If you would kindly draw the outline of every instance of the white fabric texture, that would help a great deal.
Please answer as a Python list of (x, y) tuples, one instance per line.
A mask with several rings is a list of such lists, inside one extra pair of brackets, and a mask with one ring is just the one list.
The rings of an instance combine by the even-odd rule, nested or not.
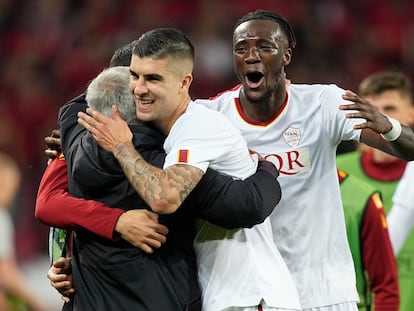
[[(203, 294), (203, 311), (214, 311), (223, 310), (230, 307), (238, 307), (242, 311), (244, 307), (257, 306), (262, 299), (270, 306), (296, 310), (300, 309), (299, 300), (293, 279), (277, 248), (273, 242), (273, 237), (270, 220), (268, 217), (264, 222), (249, 229), (228, 230), (200, 220), (197, 225), (196, 236), (194, 244), (197, 256), (199, 278)], [(164, 167), (180, 163), (180, 150), (185, 150), (187, 164), (195, 166), (205, 171), (208, 166), (236, 178), (244, 179), (254, 173), (258, 164), (251, 158), (245, 141), (242, 137), (239, 130), (232, 125), (224, 115), (201, 106), (190, 103), (186, 111), (175, 123), (166, 139), (164, 146), (167, 155)]]
[(390, 238), (393, 248), (394, 254), (397, 255), (404, 244), (407, 237), (411, 231), (414, 223), (414, 193), (413, 189), (414, 181), (414, 162), (407, 162), (407, 165), (403, 175), (397, 186), (392, 199), (393, 204), (387, 216), (388, 228)]
[(239, 129), (246, 140), (249, 148), (259, 153), (278, 167), (280, 172), (279, 180), (282, 191), (282, 199), (271, 215), (272, 228), (275, 242), (294, 277), (299, 292), (302, 309), (333, 305), (346, 302), (355, 302), (359, 300), (356, 288), (355, 273), (351, 254), (347, 241), (345, 225), (335, 161), (337, 145), (343, 140), (359, 140), (361, 131), (353, 129), (353, 125), (362, 122), (358, 119), (347, 119), (344, 115), (350, 111), (340, 111), (337, 106), (350, 103), (341, 98), (346, 91), (334, 85), (305, 85), (291, 84), (287, 89), (287, 99), (282, 109), (272, 119), (265, 123), (251, 121), (243, 114), (239, 99), (240, 88), (235, 88), (211, 100), (197, 100), (196, 102), (223, 113)]

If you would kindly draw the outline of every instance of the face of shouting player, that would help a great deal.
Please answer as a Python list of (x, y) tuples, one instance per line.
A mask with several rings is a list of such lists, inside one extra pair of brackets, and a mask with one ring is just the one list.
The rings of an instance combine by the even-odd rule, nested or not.
[(132, 55), (130, 67), (131, 78), (130, 79), (130, 90), (133, 95), (137, 111), (137, 118), (142, 121), (151, 121), (162, 131), (167, 134), (176, 120), (185, 110), (190, 99), (189, 94), (189, 89), (192, 79), (192, 75), (184, 70), (185, 64), (185, 60), (159, 59), (155, 59), (147, 57), (141, 58), (136, 55)]
[(247, 99), (251, 102), (264, 102), (270, 99), (276, 91), (280, 85), (285, 83), (285, 78), (284, 67), (290, 63), (291, 57), (291, 50), (286, 36), (282, 31), (278, 23), (268, 20), (250, 20), (239, 25), (235, 30), (233, 36), (233, 43), (234, 65), (236, 74), (243, 87), (243, 91)]

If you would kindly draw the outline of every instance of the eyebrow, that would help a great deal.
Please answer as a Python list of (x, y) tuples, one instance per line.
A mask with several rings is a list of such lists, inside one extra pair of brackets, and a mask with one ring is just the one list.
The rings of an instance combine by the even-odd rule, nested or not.
[(386, 103), (383, 107), (384, 110), (396, 110), (398, 109), (396, 105), (392, 103)]
[[(164, 81), (164, 77), (162, 75), (155, 73), (151, 73), (149, 74), (141, 75), (147, 80), (151, 80)], [(135, 77), (139, 77), (139, 74), (134, 71), (131, 69), (129, 69), (131, 76)]]
[(129, 69), (130, 74), (135, 77), (138, 77), (138, 74), (133, 71), (134, 70)]
[(148, 74), (145, 74), (144, 76), (146, 80), (152, 80), (163, 81), (164, 79), (165, 78), (161, 75), (156, 73), (152, 73)]

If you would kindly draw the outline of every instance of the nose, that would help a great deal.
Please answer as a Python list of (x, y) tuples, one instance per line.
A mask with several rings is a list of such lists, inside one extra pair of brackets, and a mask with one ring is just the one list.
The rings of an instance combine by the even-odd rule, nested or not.
[(250, 63), (253, 62), (259, 62), (260, 60), (260, 53), (258, 48), (257, 47), (253, 47), (249, 49), (248, 50), (246, 56), (245, 61)]
[(130, 82), (130, 89), (132, 93), (133, 94), (139, 96), (140, 96), (147, 93), (148, 92), (148, 88), (147, 87), (144, 79), (140, 77), (140, 78), (131, 79)]

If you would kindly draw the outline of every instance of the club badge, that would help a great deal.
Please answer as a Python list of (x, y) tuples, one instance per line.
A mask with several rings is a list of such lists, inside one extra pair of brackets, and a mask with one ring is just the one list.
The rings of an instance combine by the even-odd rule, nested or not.
[(289, 127), (288, 130), (287, 128), (283, 134), (283, 137), (285, 141), (289, 146), (294, 147), (298, 146), (301, 136), (300, 130), (297, 128)]

